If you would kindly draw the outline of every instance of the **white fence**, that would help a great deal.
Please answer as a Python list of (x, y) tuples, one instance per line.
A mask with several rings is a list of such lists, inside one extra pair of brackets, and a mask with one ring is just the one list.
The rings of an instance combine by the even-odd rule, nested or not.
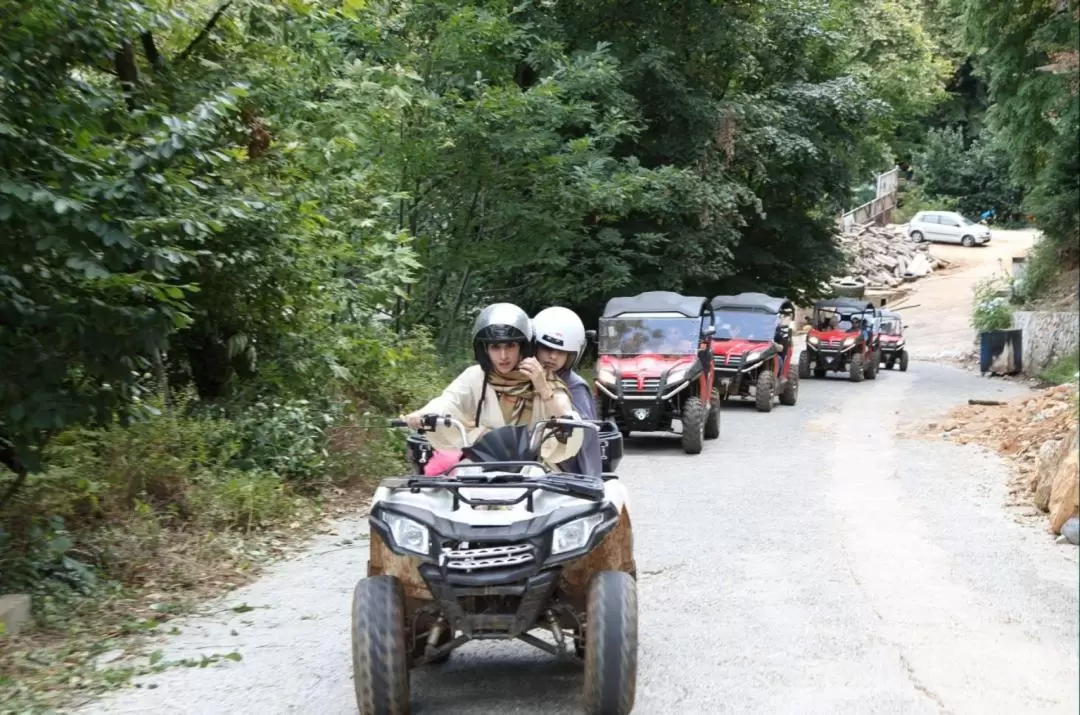
[(841, 229), (846, 230), (857, 224), (863, 224), (871, 222), (879, 216), (895, 208), (897, 204), (897, 194), (899, 175), (899, 166), (877, 176), (876, 185), (876, 195), (874, 199), (844, 214), (840, 218)]

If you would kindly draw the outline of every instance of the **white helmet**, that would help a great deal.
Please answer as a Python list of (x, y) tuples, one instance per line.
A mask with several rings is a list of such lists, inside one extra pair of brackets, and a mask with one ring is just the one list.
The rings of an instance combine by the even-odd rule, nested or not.
[(567, 369), (573, 369), (581, 359), (586, 346), (586, 336), (584, 324), (576, 313), (564, 307), (549, 307), (539, 312), (533, 319), (534, 334), (536, 343), (556, 350), (573, 353), (567, 365)]

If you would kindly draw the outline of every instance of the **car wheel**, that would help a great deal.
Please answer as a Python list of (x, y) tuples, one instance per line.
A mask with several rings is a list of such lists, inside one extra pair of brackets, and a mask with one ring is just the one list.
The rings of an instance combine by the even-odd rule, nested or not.
[(974, 239), (971, 235), (967, 235), (962, 238), (961, 243), (964, 247), (972, 247), (974, 244)]

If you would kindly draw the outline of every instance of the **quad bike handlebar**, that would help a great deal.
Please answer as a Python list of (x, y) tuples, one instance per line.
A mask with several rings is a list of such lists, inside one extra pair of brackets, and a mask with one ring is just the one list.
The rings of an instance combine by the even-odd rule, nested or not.
[[(565, 435), (574, 428), (582, 428), (600, 431), (601, 420), (580, 420), (567, 417), (552, 417), (547, 420), (538, 422), (533, 425), (530, 436), (530, 448), (537, 449), (542, 443), (542, 434), (545, 429), (550, 429), (556, 432)], [(445, 427), (453, 427), (457, 429), (461, 437), (463, 446), (468, 447), (474, 443), (469, 440), (467, 430), (463, 423), (449, 415), (428, 414), (423, 416), (420, 431), (434, 431), (440, 424)], [(390, 419), (390, 427), (401, 428), (408, 427), (407, 421), (399, 418)]]

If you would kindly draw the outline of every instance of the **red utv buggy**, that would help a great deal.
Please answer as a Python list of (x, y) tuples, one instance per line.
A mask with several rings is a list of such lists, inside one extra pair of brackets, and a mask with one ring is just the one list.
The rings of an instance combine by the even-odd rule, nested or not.
[(715, 327), (710, 303), (703, 297), (689, 297), (670, 291), (652, 291), (609, 300), (599, 322), (597, 371), (594, 385), (599, 420), (613, 419), (625, 438), (632, 432), (673, 431), (673, 419), (681, 421), (683, 449), (689, 454), (700, 454), (704, 440), (719, 437), (719, 398), (714, 392), (714, 365), (709, 340)]
[(879, 340), (875, 327), (879, 313), (872, 302), (855, 298), (839, 297), (820, 301), (814, 304), (812, 317), (807, 319), (811, 324), (811, 329), (807, 335), (806, 347), (799, 357), (798, 375), (803, 379), (811, 377), (824, 378), (827, 372), (847, 372), (852, 383), (876, 378), (880, 359)]
[(792, 367), (792, 321), (794, 317), (794, 306), (789, 300), (760, 293), (741, 293), (737, 295), (714, 297), (711, 302), (716, 322), (716, 330), (711, 341), (719, 391), (724, 399), (753, 397), (758, 411), (771, 412), (776, 396), (783, 405), (796, 405), (799, 375)]

